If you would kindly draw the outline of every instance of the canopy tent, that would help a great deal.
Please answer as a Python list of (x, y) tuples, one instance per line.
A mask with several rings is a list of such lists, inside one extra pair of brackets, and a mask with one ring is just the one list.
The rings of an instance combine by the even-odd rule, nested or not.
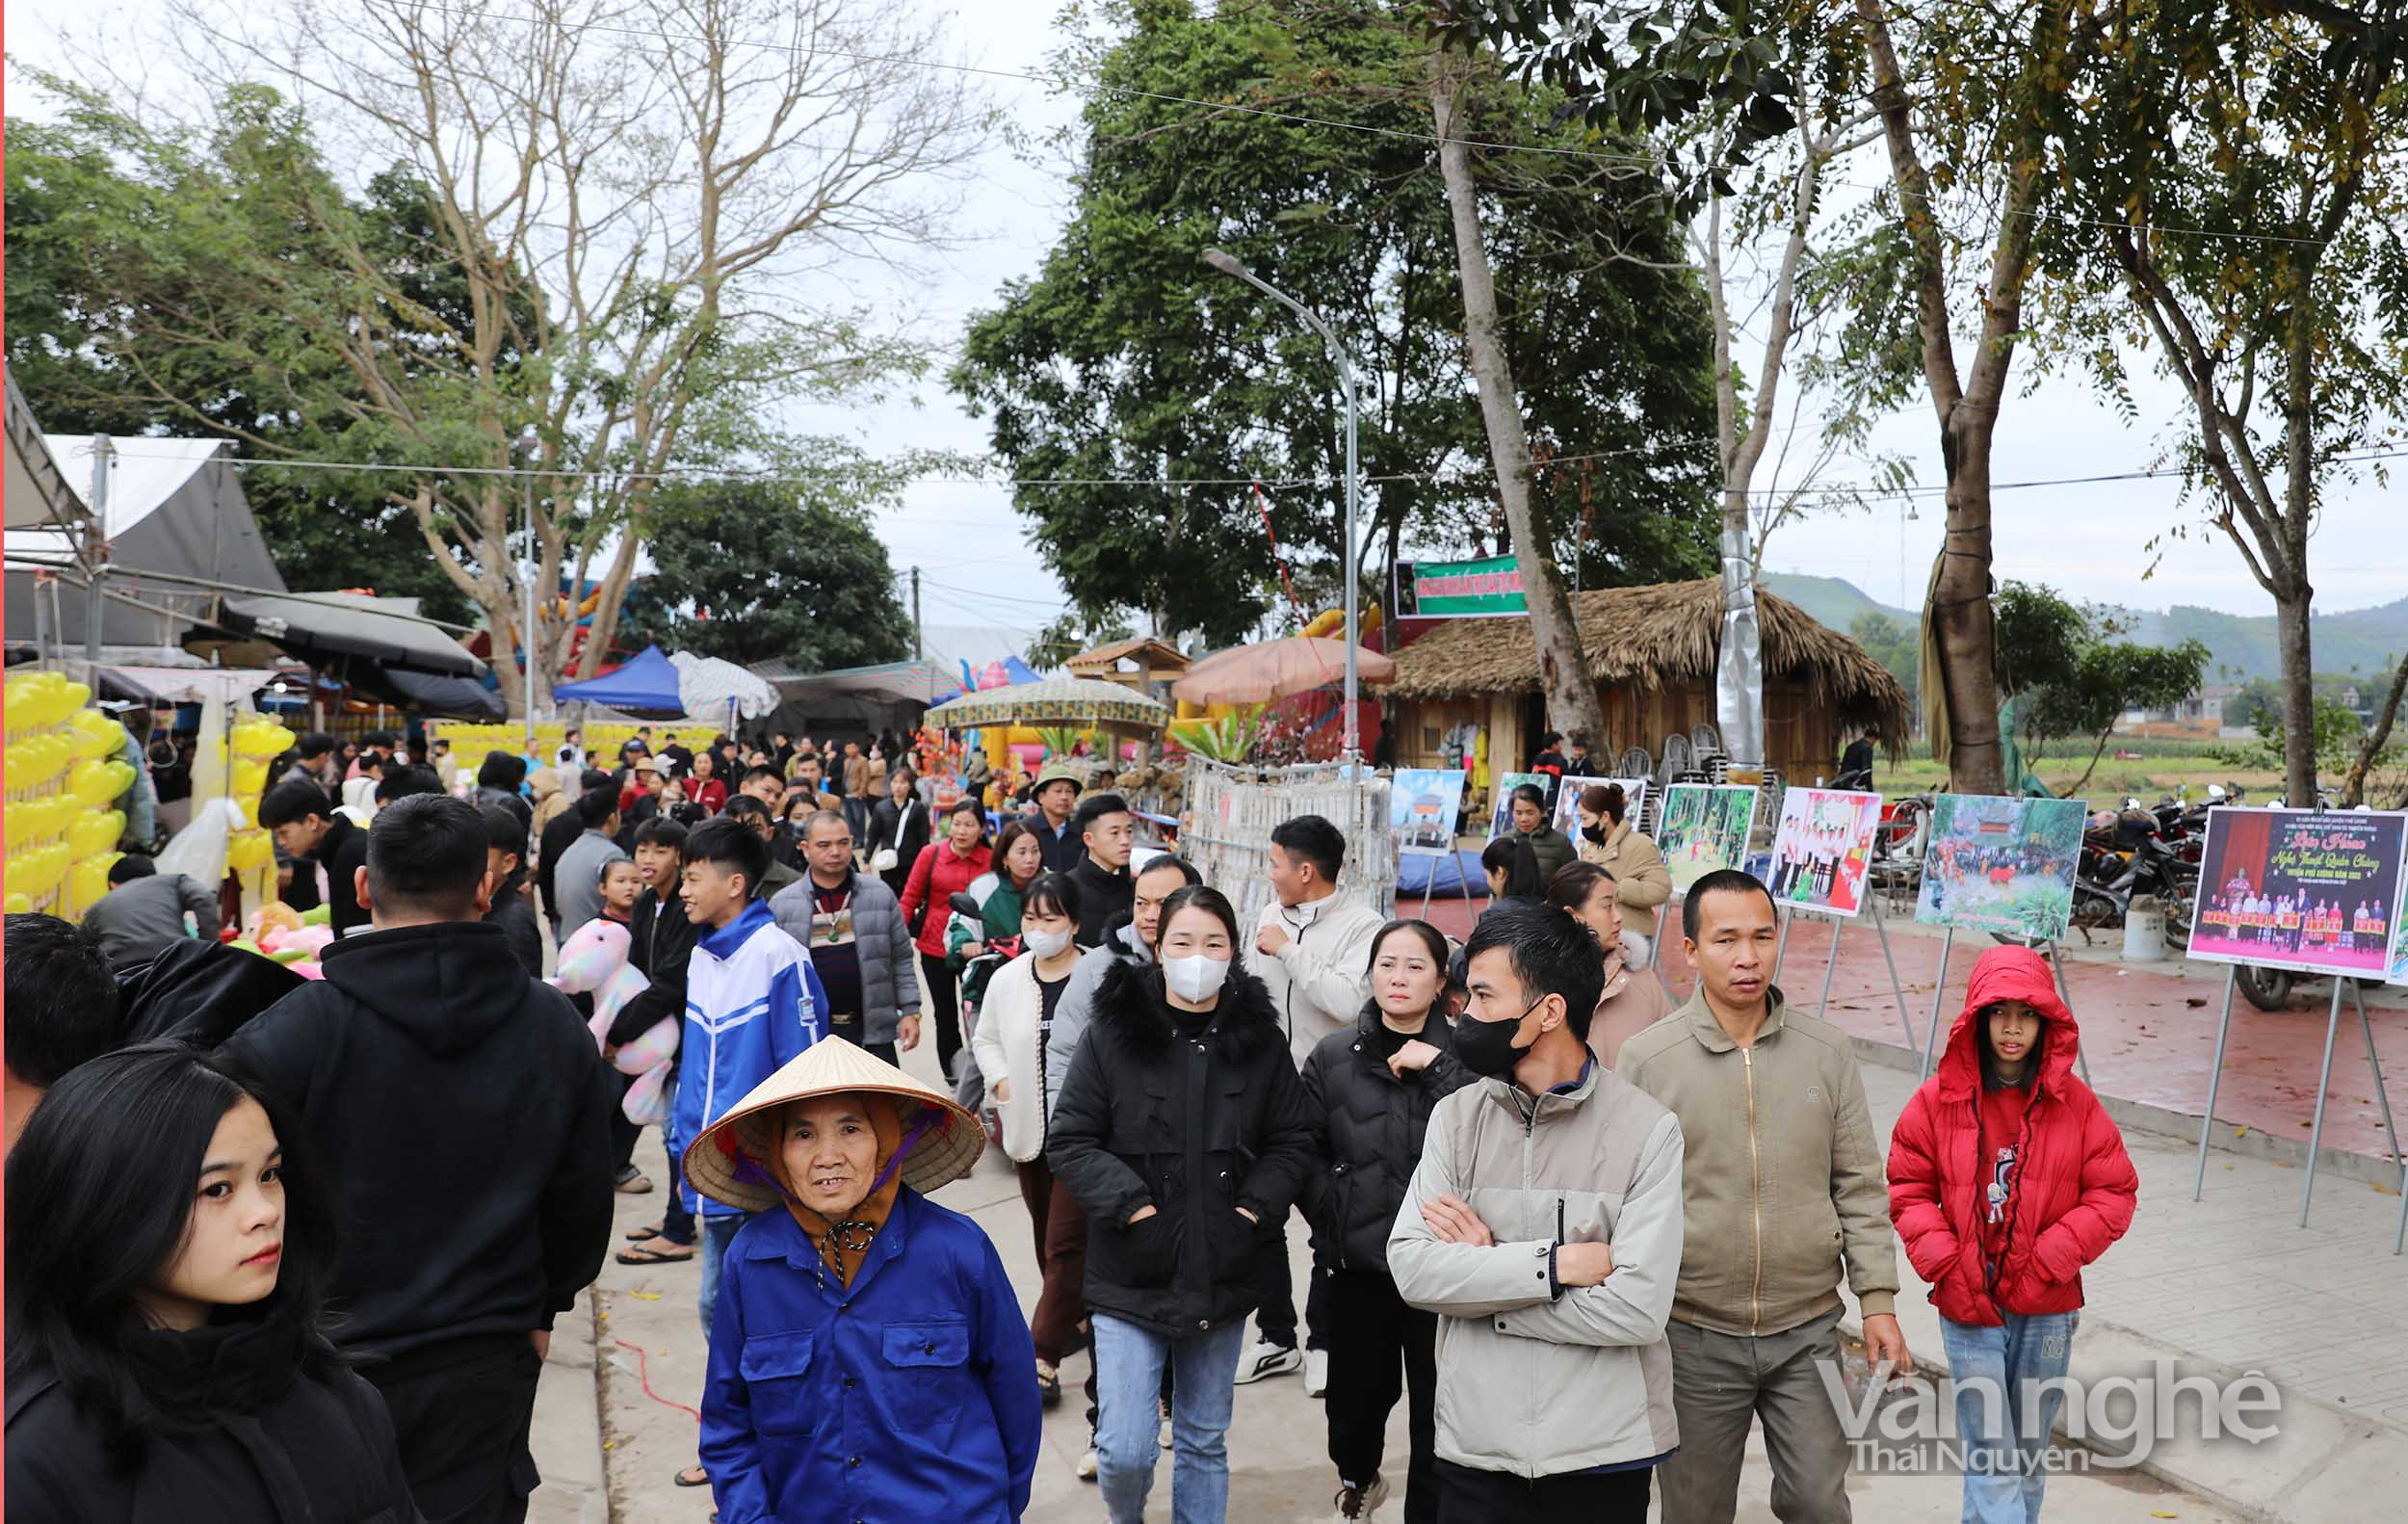
[(963, 695), (927, 711), (926, 723), (947, 728), (976, 728), (990, 725), (1065, 725), (1146, 736), (1161, 732), (1171, 722), (1171, 711), (1161, 702), (1117, 684), (1095, 679), (1061, 677)]
[[(206, 622), (219, 589), (280, 592), (286, 587), (266, 547), (223, 440), (136, 437), (115, 442), (103, 533), (111, 548), (101, 640), (109, 647), (171, 648), (196, 624)], [(7, 638), (29, 641), (36, 634), (35, 566), (77, 570), (77, 537), (61, 528), (17, 528), (13, 510), (6, 536)], [(91, 474), (93, 436), (52, 434), (39, 437), (56, 472), (67, 485)], [(89, 597), (75, 589), (58, 595), (52, 638), (70, 649), (84, 644)], [(200, 588), (143, 579), (144, 572), (198, 581)], [(19, 449), (11, 428), (13, 460)]]
[(362, 659), (384, 666), (439, 675), (476, 677), (484, 667), (440, 626), (420, 617), (416, 597), (378, 597), (362, 593), (325, 592), (281, 596), (230, 597), (223, 599), (215, 622), (231, 633), (251, 635), (311, 665), (338, 671), (347, 659)]
[(769, 682), (747, 670), (719, 658), (679, 651), (668, 658), (678, 671), (680, 696), (686, 714), (700, 717), (735, 716), (744, 719), (758, 719), (771, 713), (779, 704), (778, 693)]
[(436, 675), (398, 667), (375, 667), (371, 664), (355, 664), (351, 675), (354, 695), (414, 711), (427, 716), (496, 722), (507, 717), (507, 707), (498, 692), (477, 680), (460, 676)]
[(78, 489), (69, 483), (50, 450), (12, 372), (5, 377), (7, 457), (5, 487), (5, 522), (7, 531), (49, 527), (77, 527), (89, 520), (89, 511)]
[(682, 718), (687, 712), (680, 693), (680, 670), (657, 645), (648, 645), (641, 653), (610, 673), (589, 680), (557, 685), (553, 696), (558, 701), (594, 703), (623, 712)]
[[(1341, 640), (1296, 636), (1225, 649), (1198, 661), (1172, 684), (1171, 693), (1180, 700), (1205, 705), (1217, 703), (1265, 703), (1344, 682), (1347, 644)], [(1396, 675), (1396, 662), (1388, 656), (1357, 646), (1358, 680), (1366, 683), (1389, 681)]]
[(771, 728), (795, 736), (916, 729), (926, 707), (961, 692), (959, 677), (935, 661), (908, 660), (814, 672), (801, 671), (783, 660), (756, 664), (750, 670), (772, 685), (781, 701), (771, 720)]

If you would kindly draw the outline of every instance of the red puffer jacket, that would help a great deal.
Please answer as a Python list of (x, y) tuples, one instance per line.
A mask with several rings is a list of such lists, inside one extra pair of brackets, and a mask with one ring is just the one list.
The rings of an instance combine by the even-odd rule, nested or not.
[[(1932, 1302), (1943, 1316), (1964, 1325), (1999, 1326), (2004, 1312), (2028, 1315), (2072, 1311), (2083, 1305), (2080, 1272), (2127, 1230), (2134, 1211), (2137, 1179), (2117, 1128), (2074, 1071), (2079, 1027), (2055, 991), (2047, 963), (2028, 948), (1998, 946), (1982, 954), (1969, 979), (1968, 995), (1936, 1073), (1913, 1095), (1895, 1128), (1888, 1165), (1891, 1215), (1916, 1272), (1932, 1286)], [(1981, 1153), (1979, 1060), (1976, 1030), (1984, 1007), (2008, 998), (2022, 1000), (2047, 1019), (2038, 1075), (2027, 1109), (2008, 1197), (2008, 1232), (1995, 1287), (1988, 1285), (1981, 1233), (1989, 1168)]]

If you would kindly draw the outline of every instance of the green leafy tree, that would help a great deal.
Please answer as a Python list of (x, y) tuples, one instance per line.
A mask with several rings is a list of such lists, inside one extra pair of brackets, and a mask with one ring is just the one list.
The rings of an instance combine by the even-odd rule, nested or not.
[(855, 459), (850, 472), (828, 475), (824, 486), (805, 481), (738, 481), (665, 487), (657, 507), (647, 549), (657, 567), (644, 582), (645, 603), (630, 613), (628, 638), (746, 664), (780, 658), (804, 670), (824, 670), (904, 659), (911, 651), (910, 620), (899, 598), (886, 550), (868, 525), (857, 483), (882, 477), (866, 498), (891, 505), (898, 468), (880, 469)]
[[(1302, 587), (1338, 590), (1409, 539), (1423, 550), (1490, 548), (1503, 537), (1484, 435), (1466, 367), (1453, 236), (1429, 131), (1426, 39), (1412, 20), (1370, 0), (1229, 0), (1207, 13), (1184, 0), (1111, 4), (1058, 63), (1064, 85), (1086, 95), (1080, 124), (1060, 148), (1077, 159), (1073, 218), (1034, 277), (1008, 285), (997, 307), (975, 320), (950, 384), (988, 424), (1040, 552), (1083, 612), (1144, 611), (1153, 626), (1224, 644), (1246, 636), (1282, 596), (1263, 512)], [(1533, 146), (1481, 166), (1502, 324), (1538, 460), (1533, 497), (1546, 539), (1585, 587), (1646, 582), (1711, 571), (1712, 394), (1703, 302), (1666, 203), (1610, 142), (1559, 115), (1559, 97), (1502, 83), (1472, 102), (1480, 139)], [(1221, 248), (1324, 317), (1363, 363), (1363, 540), (1343, 545), (1344, 411), (1335, 372), (1319, 337), (1269, 299), (1200, 262), (1206, 248)], [(1267, 484), (1260, 508), (1244, 483)]]
[(1903, 685), (1912, 699), (1918, 693), (1921, 669), (1919, 634), (1915, 629), (1877, 610), (1868, 610), (1860, 614), (1847, 632), (1852, 640)]
[(2173, 647), (2140, 645), (2124, 640), (2130, 625), (2102, 607), (2074, 605), (2048, 587), (2009, 581), (1997, 595), (1998, 687), (2016, 698), (2016, 731), (2028, 769), (2035, 769), (2052, 745), (2070, 740), (2092, 741), (2090, 760), (2067, 792), (2079, 792), (2090, 779), (2118, 720), (2128, 710), (2170, 707), (2197, 692), (2211, 658), (2206, 645), (2187, 640)]

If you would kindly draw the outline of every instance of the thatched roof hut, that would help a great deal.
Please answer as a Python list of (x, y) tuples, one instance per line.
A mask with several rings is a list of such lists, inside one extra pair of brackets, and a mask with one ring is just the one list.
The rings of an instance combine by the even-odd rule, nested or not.
[[(1666, 734), (1714, 720), (1714, 684), (1721, 629), (1721, 591), (1717, 578), (1582, 592), (1572, 598), (1584, 654), (1597, 679), (1612, 734), (1591, 740), (1594, 750), (1659, 747)], [(1849, 639), (1819, 623), (1793, 603), (1759, 589), (1769, 762), (1796, 777), (1830, 772), (1842, 731), (1866, 730), (1898, 756), (1910, 731), (1911, 706), (1903, 685)], [(1398, 704), (1402, 753), (1420, 751), (1412, 720), (1443, 717), (1518, 733), (1536, 729), (1537, 718), (1503, 726), (1480, 710), (1518, 714), (1531, 705), (1497, 701), (1540, 693), (1536, 649), (1527, 621), (1516, 618), (1465, 618), (1439, 626), (1395, 654), (1397, 678), (1376, 691)], [(1491, 734), (1491, 750), (1518, 756), (1521, 735)]]

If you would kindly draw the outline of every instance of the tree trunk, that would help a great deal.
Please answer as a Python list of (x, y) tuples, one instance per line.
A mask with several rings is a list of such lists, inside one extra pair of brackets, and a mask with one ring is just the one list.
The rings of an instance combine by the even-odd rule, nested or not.
[(1466, 145), (1454, 137), (1458, 60), (1443, 51), (1434, 58), (1431, 87), (1441, 167), (1448, 193), (1465, 308), (1465, 336), (1499, 488), (1521, 573), (1550, 724), (1602, 749), (1608, 742), (1597, 686), (1581, 646), (1578, 626), (1558, 572), (1537, 529), (1531, 497), (1531, 457), (1509, 364), (1499, 336), (1494, 281), (1479, 226), (1477, 196)]
[(2310, 625), (2312, 589), (2304, 578), (2285, 579), (2276, 595), (2278, 655), (2284, 679), (2283, 724), (2285, 743), (2285, 800), (2295, 808), (2316, 808), (2317, 766)]
[[(1995, 795), (2020, 792), (2021, 779), (2007, 779), (1998, 720), (2000, 704), (1995, 678), (1990, 492), (1991, 436), (1985, 421), (1977, 430), (1943, 429), (1944, 458), (1954, 462), (1948, 487), (1943, 564), (1932, 592), (1932, 618), (1938, 633), (1945, 700), (1948, 706), (1951, 742), (1949, 763), (1952, 790), (1965, 793)], [(1950, 424), (1962, 422), (1968, 409), (1961, 401)]]
[(2408, 655), (2403, 655), (2385, 700), (2376, 712), (2371, 728), (2364, 738), (2345, 778), (2342, 802), (2344, 807), (2354, 808), (2363, 803), (2367, 779), (2374, 761), (2388, 740), (2404, 696), (2408, 695)]

